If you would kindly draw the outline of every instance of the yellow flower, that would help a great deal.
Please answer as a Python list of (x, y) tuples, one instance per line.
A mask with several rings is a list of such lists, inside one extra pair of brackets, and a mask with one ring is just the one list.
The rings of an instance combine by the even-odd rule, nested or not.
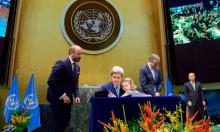
[(28, 126), (30, 118), (29, 114), (25, 112), (21, 112), (21, 110), (16, 110), (12, 113), (11, 118), (11, 124), (9, 125), (7, 125), (4, 127), (4, 131), (10, 130), (13, 131), (17, 129), (20, 131), (23, 130)]
[(123, 122), (119, 122), (120, 128), (120, 132), (126, 132), (126, 127), (124, 123)]

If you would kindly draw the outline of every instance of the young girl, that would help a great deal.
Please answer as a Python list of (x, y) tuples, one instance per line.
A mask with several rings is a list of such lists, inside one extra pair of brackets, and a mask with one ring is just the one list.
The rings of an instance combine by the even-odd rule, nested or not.
[(123, 90), (126, 91), (134, 91), (135, 89), (134, 83), (132, 79), (127, 77), (127, 78), (124, 79), (122, 83)]
[(133, 80), (132, 79), (127, 77), (126, 79), (125, 77), (122, 83), (122, 87), (125, 92), (122, 96), (126, 96), (137, 97), (143, 97), (150, 96), (150, 95), (142, 93), (134, 89), (136, 88), (136, 87)]

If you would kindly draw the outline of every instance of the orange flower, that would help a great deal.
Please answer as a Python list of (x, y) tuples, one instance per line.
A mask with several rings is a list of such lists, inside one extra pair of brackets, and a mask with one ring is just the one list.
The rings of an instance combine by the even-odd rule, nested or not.
[(190, 124), (189, 123), (189, 117), (188, 106), (186, 109), (186, 125)]
[(138, 122), (139, 124), (142, 128), (143, 130), (144, 128), (145, 132), (150, 132), (147, 121), (146, 121), (143, 123)]
[(196, 127), (196, 132), (203, 132), (201, 128), (199, 126), (197, 129)]
[(147, 113), (151, 118), (152, 116), (152, 111), (150, 107), (148, 106), (150, 105), (144, 104), (144, 108)]
[(205, 131), (203, 132), (208, 132), (209, 130), (210, 124), (210, 120), (208, 118), (205, 122)]
[(112, 121), (115, 121), (116, 119), (113, 111), (111, 111), (112, 119)]
[(154, 132), (159, 128), (160, 124), (159, 122), (158, 124), (154, 124), (152, 128), (152, 131)]
[(192, 122), (198, 113), (198, 110), (189, 120), (190, 123), (192, 123)]
[(147, 122), (151, 127), (153, 125), (152, 118), (146, 117), (146, 113), (142, 114), (142, 117), (146, 123)]
[(111, 128), (111, 126), (106, 124), (103, 122), (99, 120), (97, 121), (105, 127), (109, 129)]
[(153, 113), (153, 117), (155, 118), (159, 115), (159, 111)]
[(186, 126), (190, 126), (188, 125), (192, 124), (192, 122), (198, 113), (198, 110), (190, 119), (189, 117), (188, 106), (186, 109)]
[(194, 126), (194, 128), (198, 128), (203, 124), (204, 120), (200, 119), (202, 120), (200, 120), (197, 122), (196, 123)]

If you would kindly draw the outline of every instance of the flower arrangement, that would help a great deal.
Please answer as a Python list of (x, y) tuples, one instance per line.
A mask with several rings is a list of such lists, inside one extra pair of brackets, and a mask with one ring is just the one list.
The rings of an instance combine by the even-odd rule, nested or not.
[(4, 129), (4, 132), (10, 130), (14, 132), (21, 132), (25, 131), (25, 128), (26, 130), (30, 120), (30, 116), (28, 112), (19, 110), (16, 110), (12, 113), (11, 118), (11, 123), (10, 125), (6, 125), (3, 129)]
[[(150, 102), (148, 102), (148, 103), (141, 106), (139, 103), (140, 113), (140, 117), (132, 121), (127, 121), (126, 119), (124, 107), (123, 105), (123, 111), (124, 121), (117, 118), (115, 116), (113, 111), (111, 111), (111, 116), (112, 123), (107, 124), (99, 120), (98, 121), (99, 123), (103, 125), (104, 131), (105, 132), (211, 132), (210, 128), (209, 130), (210, 123), (209, 119), (203, 119), (197, 122), (193, 122), (193, 120), (197, 114), (197, 112), (193, 117), (189, 118), (188, 108), (186, 111), (186, 121), (184, 124), (182, 116), (183, 112), (181, 108), (181, 104), (178, 105), (180, 106), (176, 106), (176, 110), (174, 112), (168, 111), (164, 108), (165, 113), (161, 113), (159, 109), (158, 111), (155, 106), (150, 104)], [(167, 118), (169, 121), (168, 123), (166, 120)]]

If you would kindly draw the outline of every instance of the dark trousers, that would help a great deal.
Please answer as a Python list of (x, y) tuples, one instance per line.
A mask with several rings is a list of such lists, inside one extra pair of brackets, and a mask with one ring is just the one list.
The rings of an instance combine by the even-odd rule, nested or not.
[(193, 122), (198, 121), (202, 119), (203, 119), (204, 115), (204, 111), (202, 106), (197, 105), (193, 107), (189, 107), (189, 109), (190, 117), (194, 116), (197, 111), (198, 111), (197, 115), (196, 116), (193, 121)]
[(71, 116), (71, 105), (67, 104), (50, 104), (52, 115), (53, 128), (52, 129), (53, 132), (64, 132), (69, 123)]

